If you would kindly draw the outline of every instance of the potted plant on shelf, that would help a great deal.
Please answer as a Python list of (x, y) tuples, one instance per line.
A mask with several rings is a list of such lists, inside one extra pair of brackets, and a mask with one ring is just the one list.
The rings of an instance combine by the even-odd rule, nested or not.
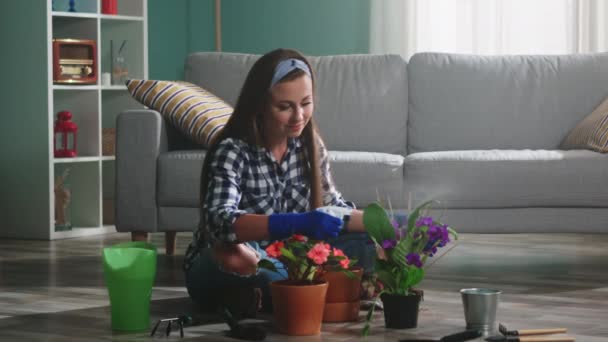
[[(374, 203), (365, 208), (363, 218), (366, 229), (376, 247), (375, 271), (380, 288), (378, 295), (382, 301), (384, 310), (385, 327), (398, 329), (413, 328), (417, 326), (419, 303), (422, 297), (422, 291), (413, 288), (423, 280), (425, 273), (424, 266), (428, 259), (434, 256), (440, 248), (444, 247), (451, 241), (450, 237), (457, 240), (457, 233), (452, 229), (429, 216), (425, 216), (423, 211), (429, 208), (432, 200), (419, 206), (406, 218), (399, 220), (393, 214), (389, 214), (380, 204)], [(363, 335), (367, 335), (370, 328), (370, 322), (376, 305), (372, 305), (367, 315), (366, 324), (363, 330)]]
[[(344, 272), (350, 272), (348, 268), (352, 262), (339, 249), (333, 248), (328, 244), (322, 241), (310, 240), (302, 235), (293, 235), (292, 237), (283, 241), (277, 241), (265, 248), (268, 256), (278, 259), (285, 266), (288, 276), (286, 280), (277, 281), (270, 284), (275, 323), (280, 332), (289, 335), (303, 336), (319, 334), (322, 321), (328, 284), (322, 277), (324, 273), (323, 269), (329, 265), (341, 265)], [(261, 259), (257, 266), (277, 272), (275, 265), (267, 259)]]

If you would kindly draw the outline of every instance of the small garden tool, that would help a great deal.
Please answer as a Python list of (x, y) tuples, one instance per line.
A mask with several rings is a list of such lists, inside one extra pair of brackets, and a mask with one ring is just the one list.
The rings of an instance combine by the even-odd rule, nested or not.
[(505, 325), (499, 323), (499, 332), (506, 336), (519, 336), (540, 335), (557, 334), (562, 333), (566, 333), (568, 329), (564, 328), (537, 329), (515, 330), (508, 330)]
[(489, 342), (573, 342), (576, 340), (572, 337), (568, 336), (513, 336), (498, 335), (490, 337), (484, 339)]
[(183, 328), (184, 324), (190, 323), (192, 321), (191, 317), (190, 317), (186, 315), (180, 315), (182, 316), (172, 318), (162, 319), (158, 320), (151, 332), (150, 336), (154, 336), (157, 330), (161, 323), (168, 322), (165, 333), (167, 337), (168, 336), (169, 336), (171, 332), (173, 322), (175, 322), (179, 325), (180, 333), (180, 337), (184, 338)]

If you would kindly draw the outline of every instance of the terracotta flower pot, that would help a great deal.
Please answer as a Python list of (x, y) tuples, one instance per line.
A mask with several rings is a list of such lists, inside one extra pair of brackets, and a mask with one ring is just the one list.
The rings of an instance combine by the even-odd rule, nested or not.
[(270, 285), (273, 307), (273, 314), (276, 326), (281, 333), (294, 336), (302, 336), (315, 335), (320, 333), (325, 302), (328, 285), (325, 281), (310, 285), (305, 285), (292, 282), (288, 280), (284, 280), (271, 283)]
[(360, 297), (362, 269), (358, 268), (351, 271), (357, 276), (353, 279), (349, 278), (344, 272), (338, 271), (331, 271), (327, 272), (320, 277), (328, 282), (328, 289), (326, 299), (326, 303), (334, 303), (358, 301)]
[(348, 277), (344, 272), (338, 271), (328, 271), (320, 277), (328, 282), (328, 288), (325, 307), (323, 317), (323, 322), (348, 322), (357, 321), (359, 318), (362, 269), (351, 270), (355, 274), (355, 278)]
[(414, 290), (412, 294), (407, 296), (385, 293), (380, 296), (383, 303), (385, 324), (386, 328), (395, 329), (403, 329), (414, 328), (417, 326), (419, 307), (419, 303), (422, 298), (422, 290)]
[(333, 323), (344, 322), (355, 322), (359, 320), (360, 304), (360, 300), (351, 302), (325, 303), (325, 307), (323, 315), (323, 322)]

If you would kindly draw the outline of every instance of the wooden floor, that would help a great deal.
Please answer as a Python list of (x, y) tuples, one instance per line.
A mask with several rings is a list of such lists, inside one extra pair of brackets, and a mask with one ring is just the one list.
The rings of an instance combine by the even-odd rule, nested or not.
[[(608, 235), (559, 234), (519, 235), (491, 235), (463, 234), (456, 248), (429, 269), (427, 277), (420, 287), (426, 291), (417, 329), (393, 331), (383, 329), (382, 312), (377, 312), (371, 336), (365, 341), (394, 341), (409, 337), (423, 337), (438, 338), (446, 334), (458, 332), (465, 327), (459, 289), (466, 287), (488, 287), (501, 289), (503, 293), (497, 315), (498, 320), (513, 329), (567, 327), (570, 335), (583, 342), (608, 341)], [(104, 285), (101, 258), (102, 247), (129, 240), (129, 234), (117, 234), (57, 241), (34, 241), (0, 240), (0, 341), (150, 341), (147, 333), (123, 334), (113, 333), (110, 328), (109, 299)], [(185, 288), (181, 265), (185, 248), (190, 238), (190, 234), (178, 234), (177, 257), (167, 257), (161, 247), (151, 310), (153, 320), (191, 312), (191, 306)], [(186, 327), (184, 339), (176, 331), (168, 338), (158, 335), (153, 340), (232, 340), (224, 336), (227, 327), (206, 317), (197, 317), (197, 325)], [(362, 323), (324, 324), (321, 336), (288, 339), (292, 341), (344, 341), (358, 338)], [(285, 337), (271, 332), (267, 341), (286, 341)], [(164, 236), (153, 234), (152, 243), (163, 246)]]

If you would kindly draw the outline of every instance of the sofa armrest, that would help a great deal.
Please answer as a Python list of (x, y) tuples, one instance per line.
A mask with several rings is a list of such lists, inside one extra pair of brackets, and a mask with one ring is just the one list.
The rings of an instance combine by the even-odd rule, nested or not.
[(129, 110), (121, 113), (117, 118), (116, 141), (116, 155), (115, 194), (116, 198), (115, 221), (117, 231), (122, 232), (140, 231), (145, 232), (156, 232), (158, 226), (157, 221), (158, 213), (156, 196), (157, 192), (157, 160), (160, 154), (167, 151), (167, 129), (165, 121), (157, 111), (149, 110)]

